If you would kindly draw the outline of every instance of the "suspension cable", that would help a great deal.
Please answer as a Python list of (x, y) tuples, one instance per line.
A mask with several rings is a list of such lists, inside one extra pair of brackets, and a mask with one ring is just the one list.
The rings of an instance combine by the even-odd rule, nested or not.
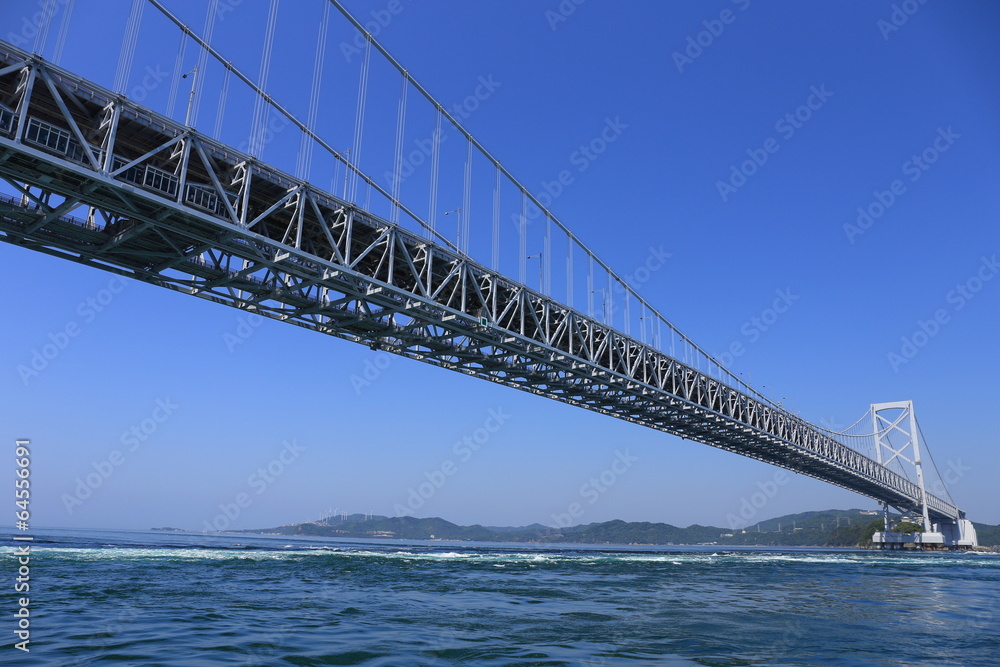
[[(370, 62), (371, 40), (367, 39), (359, 77), (359, 82), (353, 145), (351, 155), (351, 161), (356, 165), (360, 165), (360, 157), (363, 133), (369, 69)], [(357, 192), (358, 176), (355, 172), (351, 177), (350, 200), (357, 203)]]
[(435, 109), (435, 130), (432, 144), (431, 165), (431, 175), (428, 218), (430, 232), (434, 233), (435, 227), (439, 177), (440, 157), (440, 146), (442, 139), (442, 116), (440, 108)]
[[(205, 49), (200, 49), (195, 70), (194, 90), (191, 101), (190, 122), (192, 127), (197, 127), (197, 120), (205, 78), (208, 54)], [(210, 44), (213, 36), (218, 6), (218, 0), (211, 0), (207, 7), (205, 22), (205, 41)]]
[(521, 210), (519, 224), (519, 281), (522, 285), (526, 283), (527, 259), (527, 241), (526, 236), (527, 214), (527, 198), (526, 194), (522, 189), (521, 196)]
[[(215, 49), (209, 45), (190, 28), (166, 8), (160, 0), (146, 0), (176, 25), (179, 29), (198, 43), (254, 92), (264, 98), (266, 102), (282, 114), (299, 129), (310, 136), (316, 143), (342, 163), (355, 175), (384, 197), (390, 200), (415, 221), (426, 229), (430, 229), (425, 221), (399, 201), (392, 201), (390, 193), (380, 186), (366, 174), (345, 158), (343, 154), (335, 149), (256, 84), (231, 62), (227, 60)], [(434, 237), (457, 253), (464, 255), (451, 241), (436, 231), (430, 230)], [(140, 3), (144, 0), (133, 0)]]
[[(267, 125), (270, 109), (266, 101), (261, 97), (256, 97), (250, 139), (250, 154), (260, 159), (264, 150)], [(258, 84), (261, 90), (267, 89), (278, 9), (280, 0), (271, 0), (270, 4), (264, 44), (262, 51)]]
[(571, 309), (573, 306), (573, 249), (574, 245), (571, 239), (567, 239), (566, 279), (566, 290), (567, 298), (566, 303)]
[(541, 267), (542, 281), (539, 289), (543, 293), (552, 296), (551, 289), (551, 241), (552, 227), (551, 218), (546, 216), (545, 233), (543, 240), (542, 255), (539, 259)]
[(459, 214), (459, 246), (461, 250), (467, 254), (470, 243), (469, 242), (471, 207), (471, 194), (473, 145), (470, 140), (467, 144), (467, 150), (464, 174), (463, 201), (462, 210)]
[(917, 425), (917, 429), (920, 439), (920, 441), (923, 445), (923, 449), (927, 457), (930, 461), (940, 483), (948, 502), (957, 507), (957, 506), (947, 487), (944, 483), (944, 479), (939, 470), (925, 438), (919, 423), (919, 421), (913, 418)]
[(51, 20), (56, 10), (56, 0), (44, 0), (40, 14), (40, 23), (37, 27), (34, 49), (34, 53), (44, 55), (44, 50), (51, 24)]
[(594, 304), (593, 295), (595, 291), (594, 280), (594, 266), (593, 257), (588, 255), (587, 297), (587, 316), (594, 319)]
[(115, 93), (125, 94), (133, 62), (144, 3), (143, 0), (133, 0), (132, 6), (127, 23), (115, 79)]
[(499, 169), (495, 169), (493, 205), (493, 217), (492, 254), (492, 269), (499, 272), (500, 234), (501, 208), (500, 199), (501, 175)]
[(167, 102), (167, 116), (173, 119), (175, 110), (180, 82), (183, 74), (184, 60), (186, 49), (187, 40), (185, 35), (181, 33), (180, 42), (177, 54)]
[(228, 66), (224, 73), (223, 81), (220, 92), (215, 126), (213, 132), (213, 137), (217, 140), (221, 140), (221, 134), (227, 101), (230, 78), (230, 70)]
[[(396, 136), (396, 141), (393, 172), (392, 191), (393, 199), (399, 200), (402, 180), (402, 167), (405, 137), (406, 100), (408, 87), (406, 73), (404, 72), (401, 79), (401, 88), (398, 106)], [(391, 210), (390, 222), (399, 223), (399, 207), (393, 206)], [(324, 5), (329, 9), (329, 4)]]
[(810, 424), (814, 429), (831, 435), (858, 438), (872, 437), (878, 435), (884, 435), (889, 428), (874, 431), (870, 433), (857, 434), (847, 433), (871, 415), (870, 409), (852, 425), (841, 431), (834, 431), (815, 424)]
[[(330, 5), (325, 3), (318, 33), (310, 96), (310, 101), (306, 125), (315, 131), (317, 121), (321, 89), (330, 11)], [(308, 135), (303, 133), (300, 139), (300, 146), (295, 176), (306, 181), (311, 171), (313, 148), (313, 143)]]
[[(410, 76), (411, 84), (446, 117), (489, 161), (494, 163), (509, 180), (522, 192), (523, 196), (539, 207), (540, 211), (548, 215), (561, 231), (572, 239), (574, 243), (593, 256), (601, 268), (628, 293), (648, 308), (650, 312), (660, 319), (691, 347), (692, 352), (696, 351), (724, 375), (760, 400), (780, 410), (774, 401), (748, 385), (739, 377), (727, 369), (716, 359), (681, 332), (657, 309), (640, 295), (563, 223), (556, 217), (508, 170), (474, 137), (461, 124), (454, 116), (442, 108), (439, 102), (417, 81)], [(400, 71), (404, 71), (403, 67), (345, 7), (340, 0), (329, 0), (355, 28), (365, 36), (369, 43), (377, 49), (389, 63)]]
[(60, 64), (65, 46), (75, 1), (76, 0), (67, 0), (64, 11), (52, 58), (52, 62), (57, 65)]

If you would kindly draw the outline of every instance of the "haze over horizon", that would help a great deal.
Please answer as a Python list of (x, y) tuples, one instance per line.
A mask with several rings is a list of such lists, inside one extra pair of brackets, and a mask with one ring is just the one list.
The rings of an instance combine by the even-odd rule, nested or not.
[[(894, 23), (895, 1), (790, 6), (773, 1), (578, 4), (513, 0), (500, 4), (345, 1), (357, 18), (378, 26), (379, 41), (523, 182), (551, 199), (551, 209), (685, 333), (763, 392), (813, 423), (839, 431), (862, 417), (872, 402), (912, 399), (931, 453), (956, 503), (976, 523), (1000, 524), (996, 485), (1000, 461), (995, 413), (1000, 362), (995, 340), (1000, 300), (999, 154), (1000, 46), (995, 38), (1000, 9), (994, 2), (928, 3)], [(245, 313), (17, 247), (0, 243), (0, 279), (7, 301), (0, 416), (8, 437), (32, 440), (32, 526), (105, 528), (196, 527), (224, 518), (232, 529), (278, 526), (317, 518), (329, 509), (442, 518), (461, 525), (505, 526), (583, 524), (614, 519), (725, 527), (731, 514), (747, 521), (838, 507), (876, 510), (875, 501), (808, 477), (598, 414)], [(121, 37), (130, 2), (113, 0), (119, 11), (77, 12), (67, 49), (61, 65), (110, 88), (116, 69)], [(319, 11), (303, 5), (300, 23), (279, 22), (271, 81), (276, 98), (305, 113)], [(150, 9), (134, 67), (129, 91), (162, 113), (178, 77), (197, 63), (193, 47), (179, 66), (155, 47), (178, 40)], [(353, 114), (358, 79), (336, 79), (337, 68), (356, 62), (351, 30), (331, 31), (320, 135)], [(256, 75), (267, 4), (240, 3), (225, 15), (254, 37), (219, 31), (218, 48)], [(264, 159), (292, 173), (299, 140), (277, 130)], [(37, 0), (14, 0), (0, 10), (8, 41), (37, 10)], [(167, 4), (200, 30), (204, 2), (172, 0)], [(197, 129), (213, 129), (216, 91), (202, 99)], [(339, 190), (342, 176), (317, 160), (315, 182)], [(439, 225), (463, 202), (453, 193), (440, 199)], [(472, 234), (488, 235), (489, 211), (484, 205), (472, 220)], [(183, 120), (188, 82), (176, 84), (174, 118)], [(221, 139), (237, 147), (246, 136), (228, 128)], [(38, 368), (32, 362), (48, 345), (59, 349)], [(418, 152), (422, 136), (416, 130), (405, 143)]]

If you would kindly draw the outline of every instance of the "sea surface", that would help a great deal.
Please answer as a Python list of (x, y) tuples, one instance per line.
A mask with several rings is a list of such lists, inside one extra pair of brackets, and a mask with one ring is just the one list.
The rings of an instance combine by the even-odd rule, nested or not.
[(1, 547), (5, 564), (0, 664), (21, 665), (451, 665), (1000, 665), (1000, 556), (985, 554), (935, 553), (900, 554), (853, 550), (719, 548), (715, 547), (537, 546), (518, 544), (370, 541), (188, 533), (51, 530), (34, 532), (30, 568), (30, 654), (13, 648), (16, 610), (14, 546)]

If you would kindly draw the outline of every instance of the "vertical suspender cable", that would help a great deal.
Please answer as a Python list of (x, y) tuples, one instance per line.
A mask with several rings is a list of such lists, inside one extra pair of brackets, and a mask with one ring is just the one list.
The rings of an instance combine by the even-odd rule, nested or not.
[(606, 292), (607, 302), (605, 316), (605, 324), (612, 327), (614, 326), (614, 308), (612, 284), (613, 280), (611, 273), (606, 271), (606, 276), (607, 280), (606, 285)]
[(631, 335), (630, 303), (630, 298), (631, 294), (630, 291), (626, 290), (625, 295), (625, 310), (624, 314), (625, 322), (625, 331), (626, 335)]
[[(626, 283), (608, 264), (603, 261), (562, 222), (557, 218), (518, 180), (505, 168), (500, 167), (502, 173), (516, 187), (522, 191), (522, 196), (537, 206), (540, 212), (550, 216), (557, 227), (569, 236), (585, 252), (592, 256), (594, 260), (609, 277), (619, 283), (624, 290), (650, 310), (662, 318), (663, 316), (632, 287)], [(413, 87), (429, 101), (436, 106), (448, 121), (457, 129), (466, 135), (468, 139), (489, 161), (499, 164), (494, 156), (466, 130), (454, 116), (441, 108), (440, 103), (417, 81), (411, 77), (410, 81)], [(363, 24), (348, 11), (341, 0), (327, 0), (332, 4), (352, 23), (357, 30), (366, 35), (370, 46), (378, 50), (390, 64), (400, 71), (405, 69), (365, 28)], [(739, 378), (724, 368), (715, 360), (663, 318), (665, 322), (678, 337), (704, 357), (706, 361), (735, 382), (739, 382)], [(608, 284), (609, 301), (613, 297)], [(148, 0), (154, 4), (159, 4), (158, 0)], [(754, 391), (754, 394), (764, 399), (759, 393)]]
[(551, 261), (552, 257), (551, 240), (551, 218), (546, 216), (545, 236), (543, 242), (542, 256), (540, 259), (543, 268), (542, 270), (544, 287), (540, 287), (543, 293), (551, 296)]
[(120, 94), (125, 94), (133, 61), (144, 4), (143, 0), (133, 0), (132, 6), (127, 23), (115, 79), (115, 91)]
[(167, 116), (173, 118), (177, 99), (180, 81), (183, 74), (184, 60), (187, 41), (187, 34), (181, 33), (180, 42), (177, 53), (167, 104)]
[[(392, 202), (391, 193), (345, 158), (343, 153), (336, 150), (327, 142), (259, 86), (230, 61), (226, 60), (217, 50), (209, 45), (193, 30), (165, 7), (160, 0), (145, 0), (165, 16), (201, 47), (206, 49), (213, 57), (257, 95), (291, 122), (297, 128), (311, 137), (316, 143), (336, 159), (344, 163), (348, 170), (364, 181), (368, 188), (388, 200), (425, 229), (429, 228), (425, 221), (402, 202)], [(436, 232), (432, 232), (433, 236), (446, 246), (457, 252), (457, 247), (448, 239)], [(416, 85), (411, 78), (411, 84)]]
[(460, 213), (460, 237), (458, 241), (459, 249), (468, 254), (469, 244), (471, 205), (472, 158), (473, 156), (473, 145), (469, 136), (465, 166), (462, 210)]
[[(258, 96), (255, 100), (253, 123), (251, 130), (250, 154), (258, 158), (262, 157), (266, 134), (267, 124), (270, 110), (270, 106), (262, 96)], [(262, 52), (260, 71), (258, 82), (258, 87), (266, 93), (268, 82), (270, 65), (279, 4), (279, 0), (271, 0), (266, 30), (264, 46)]]
[(52, 17), (56, 10), (56, 0), (44, 0), (40, 14), (40, 23), (37, 27), (34, 49), (34, 53), (44, 55), (43, 53), (47, 39)]
[[(318, 33), (310, 97), (310, 104), (306, 123), (309, 128), (315, 131), (318, 113), (324, 62), (330, 10), (330, 4), (324, 3), (322, 17)], [(311, 168), (313, 149), (314, 144), (311, 138), (306, 134), (302, 132), (296, 170), (296, 177), (308, 181)]]
[[(405, 136), (406, 101), (408, 88), (408, 80), (405, 70), (402, 74), (400, 97), (398, 105), (395, 152), (393, 172), (392, 191), (392, 199), (399, 201), (402, 178), (402, 165)], [(392, 205), (390, 221), (394, 223), (399, 223), (399, 206)]]
[(429, 231), (433, 234), (435, 227), (439, 174), (440, 158), (440, 146), (442, 138), (442, 115), (439, 106), (435, 112), (436, 121), (434, 134), (432, 140), (431, 167), (431, 174), (428, 217)]
[(221, 140), (221, 134), (227, 100), (230, 77), (230, 70), (226, 69), (224, 75), (223, 81), (220, 92), (215, 126), (213, 132), (213, 137), (217, 140)]
[[(369, 67), (371, 50), (371, 37), (366, 32), (366, 44), (360, 72), (354, 138), (351, 154), (351, 159), (356, 167), (360, 169), (360, 157), (363, 131)], [(352, 172), (350, 195), (350, 200), (356, 202), (358, 179), (357, 171)]]
[(567, 237), (566, 286), (566, 292), (567, 296), (565, 304), (571, 308), (573, 307), (573, 249), (574, 245), (571, 238)]
[(56, 66), (60, 64), (67, 37), (75, 1), (76, 0), (68, 0), (64, 10), (56, 43), (53, 54), (52, 61)]
[(587, 289), (587, 316), (594, 319), (594, 302), (593, 298), (594, 288), (594, 263), (592, 255), (588, 254), (588, 264)]
[[(192, 127), (196, 127), (198, 114), (206, 72), (208, 53), (203, 47), (199, 51), (194, 84), (194, 93), (191, 103), (190, 123)], [(207, 43), (211, 44), (218, 7), (218, 0), (212, 0), (208, 4), (206, 13), (204, 38)]]
[(500, 203), (500, 194), (501, 174), (499, 168), (495, 168), (495, 174), (493, 200), (493, 224), (492, 247), (492, 261), (491, 268), (495, 271), (499, 271), (500, 235), (500, 218), (501, 214)]
[(40, 21), (36, 27), (35, 44), (34, 42), (33, 52), (39, 55), (44, 55), (44, 50), (48, 35), (48, 31), (51, 24), (51, 18), (55, 10), (55, 0), (44, 0), (40, 3), (41, 11), (36, 15)]
[(527, 244), (526, 235), (527, 213), (527, 199), (526, 192), (522, 190), (521, 212), (520, 216), (519, 233), (519, 284), (526, 285)]

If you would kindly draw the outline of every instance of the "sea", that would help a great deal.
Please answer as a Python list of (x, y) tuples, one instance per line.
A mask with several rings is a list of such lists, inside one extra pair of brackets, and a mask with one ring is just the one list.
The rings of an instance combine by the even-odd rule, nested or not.
[[(977, 553), (894, 553), (860, 550), (566, 545), (333, 539), (254, 535), (121, 531), (39, 530), (32, 533), (27, 593), (14, 592), (18, 563), (9, 534), (1, 547), (6, 565), (0, 617), (1, 665), (140, 665), (144, 666), (273, 665), (709, 665), (1000, 665), (1000, 555)], [(28, 597), (29, 652), (16, 649), (19, 597)]]

